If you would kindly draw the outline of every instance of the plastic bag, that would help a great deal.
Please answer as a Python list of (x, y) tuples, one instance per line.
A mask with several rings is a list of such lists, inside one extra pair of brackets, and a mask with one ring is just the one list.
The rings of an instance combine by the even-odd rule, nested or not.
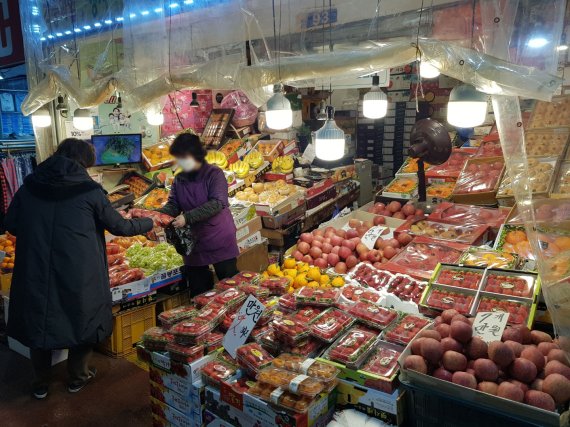
[(177, 252), (183, 256), (187, 256), (191, 254), (196, 244), (195, 236), (191, 229), (191, 227), (187, 225), (183, 227), (176, 228), (171, 224), (165, 227), (165, 231), (167, 242), (174, 246)]

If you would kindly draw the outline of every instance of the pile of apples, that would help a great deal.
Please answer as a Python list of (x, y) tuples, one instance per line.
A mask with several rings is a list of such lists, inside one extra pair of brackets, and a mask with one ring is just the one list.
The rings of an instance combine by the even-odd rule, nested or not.
[[(400, 233), (397, 238), (384, 238), (380, 235), (371, 250), (361, 242), (361, 238), (371, 227), (385, 224), (385, 218), (381, 216), (375, 216), (372, 221), (361, 221), (357, 219), (350, 219), (348, 224), (350, 228), (346, 230), (329, 227), (315, 230), (311, 233), (302, 233), (292, 256), (298, 261), (303, 261), (323, 269), (333, 266), (336, 273), (343, 274), (354, 267), (360, 262), (365, 262), (373, 265), (378, 268), (399, 253), (413, 238), (407, 233)], [(387, 228), (384, 233), (390, 233)]]
[(368, 208), (368, 212), (376, 215), (380, 215), (405, 220), (420, 218), (424, 218), (425, 215), (423, 209), (417, 209), (413, 202), (409, 202), (403, 205), (397, 201), (393, 201), (386, 205), (386, 204), (379, 202)]
[(557, 406), (563, 407), (570, 399), (570, 363), (565, 353), (549, 335), (543, 332), (529, 329), (524, 325), (516, 325), (506, 329), (501, 338), (488, 344), (473, 334), (471, 321), (453, 309), (448, 309), (435, 319), (435, 329), (421, 331), (411, 345), (411, 354), (404, 361), (404, 368), (433, 376), (439, 379), (503, 398), (530, 405), (550, 411), (555, 411)]

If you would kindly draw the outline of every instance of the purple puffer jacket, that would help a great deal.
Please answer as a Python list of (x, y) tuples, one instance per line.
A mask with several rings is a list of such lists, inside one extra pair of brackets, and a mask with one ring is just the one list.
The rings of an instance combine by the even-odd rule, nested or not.
[(213, 199), (221, 201), (223, 208), (219, 213), (205, 221), (194, 224), (192, 228), (196, 235), (197, 243), (191, 255), (185, 257), (185, 264), (191, 266), (202, 266), (216, 263), (237, 257), (239, 253), (236, 237), (236, 229), (231, 212), (229, 208), (227, 182), (223, 171), (217, 166), (204, 163), (197, 173), (190, 178), (185, 173), (177, 176), (172, 186), (168, 202), (175, 204), (184, 212), (190, 211)]

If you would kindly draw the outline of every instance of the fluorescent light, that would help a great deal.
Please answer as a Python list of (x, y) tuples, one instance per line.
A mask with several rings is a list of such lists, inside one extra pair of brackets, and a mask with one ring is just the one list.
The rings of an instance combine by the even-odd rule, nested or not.
[(117, 17), (116, 20), (117, 22), (121, 22), (125, 19), (122, 17)]
[(107, 18), (104, 22), (109, 25), (113, 23), (113, 21), (108, 19)]
[(146, 10), (145, 10), (141, 12), (141, 15), (145, 16), (149, 14), (150, 12)]
[(131, 18), (135, 18), (137, 16), (136, 13), (130, 13), (129, 16)]
[(172, 3), (168, 6), (171, 8), (175, 8), (179, 7), (179, 4), (177, 3)]
[(557, 48), (558, 51), (563, 51), (568, 50), (568, 45), (559, 45)]
[(36, 6), (32, 6), (32, 15), (35, 16), (39, 16), (40, 12), (39, 14), (39, 8)]
[(46, 38), (45, 37), (41, 37), (40, 40), (41, 41), (46, 41)]
[(154, 12), (156, 13), (160, 13), (164, 10), (161, 8), (157, 8), (153, 10), (155, 11)]
[(536, 37), (528, 40), (527, 45), (531, 48), (541, 48), (548, 44), (549, 42), (548, 40), (542, 37)]
[(290, 102), (283, 94), (283, 86), (277, 83), (274, 87), (274, 95), (267, 101), (266, 118), (266, 124), (269, 129), (280, 130), (288, 128), (292, 125), (293, 119), (293, 114)]
[(63, 36), (63, 33), (59, 32), (58, 33), (57, 31), (56, 36), (59, 37)]
[(81, 32), (82, 30), (78, 28), (74, 28), (74, 31), (77, 33)]
[(86, 25), (82, 27), (86, 30), (90, 30), (91, 28), (91, 26), (90, 25)]
[(66, 35), (71, 35), (72, 33), (72, 31), (68, 30), (66, 31), (65, 32)]
[(54, 36), (50, 34), (51, 35), (46, 36), (49, 38), (47, 39), (53, 39), (54, 37)]
[(184, 3), (185, 4), (189, 5), (187, 4), (193, 4), (193, 0), (185, 0)]
[(98, 22), (96, 22), (92, 25), (94, 25), (94, 27), (101, 27), (102, 24)]

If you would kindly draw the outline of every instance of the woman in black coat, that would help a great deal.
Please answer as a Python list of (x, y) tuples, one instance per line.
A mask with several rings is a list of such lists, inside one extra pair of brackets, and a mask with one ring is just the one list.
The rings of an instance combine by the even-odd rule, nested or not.
[(112, 302), (109, 284), (104, 229), (118, 236), (131, 236), (149, 232), (153, 227), (153, 221), (149, 218), (126, 220), (111, 206), (102, 187), (91, 179), (86, 170), (96, 162), (92, 145), (85, 141), (76, 139), (66, 139), (59, 146), (54, 155), (39, 165), (34, 173), (28, 176), (16, 194), (8, 210), (5, 221), (6, 229), (17, 237), (16, 258), (10, 295), (10, 306), (7, 334), (31, 348), (31, 357), (35, 375), (34, 396), (40, 399), (47, 396), (50, 375), (52, 350), (68, 348), (69, 392), (79, 391), (97, 372), (87, 366), (94, 346), (112, 333)]

